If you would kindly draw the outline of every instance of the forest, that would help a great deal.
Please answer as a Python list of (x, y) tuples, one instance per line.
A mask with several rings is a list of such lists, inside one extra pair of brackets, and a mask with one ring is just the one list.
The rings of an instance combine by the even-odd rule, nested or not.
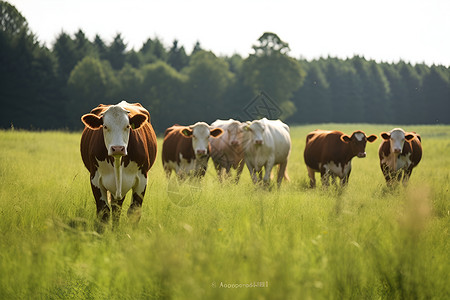
[(289, 124), (307, 124), (337, 122), (347, 123), (436, 124), (450, 124), (450, 71), (449, 66), (416, 64), (401, 61), (393, 63), (377, 62), (357, 55), (347, 59), (328, 57), (312, 60), (289, 57), (289, 44), (275, 33), (265, 32), (249, 48), (248, 58), (239, 55), (219, 56), (202, 48), (200, 41), (189, 51), (175, 39), (170, 47), (156, 37), (144, 41), (140, 49), (128, 49), (125, 37), (118, 33), (109, 44), (99, 35), (90, 41), (82, 30), (72, 33), (60, 32), (50, 47), (41, 43), (29, 27), (26, 19), (13, 5), (0, 0), (0, 128), (16, 128), (32, 130), (62, 129), (69, 130), (82, 130), (81, 116), (99, 104), (114, 104), (123, 100), (140, 103), (150, 111), (153, 126), (159, 134), (175, 123), (188, 125), (198, 121), (212, 122), (217, 119), (235, 118), (244, 121), (265, 116), (282, 119)]

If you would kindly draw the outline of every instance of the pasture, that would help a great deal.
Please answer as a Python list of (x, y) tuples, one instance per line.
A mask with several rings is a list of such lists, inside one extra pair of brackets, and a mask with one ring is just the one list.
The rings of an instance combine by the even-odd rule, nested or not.
[[(98, 234), (95, 230), (95, 203), (90, 189), (89, 175), (82, 163), (79, 151), (80, 133), (9, 131), (0, 131), (1, 158), (0, 163), (0, 299), (350, 299), (444, 299), (450, 296), (450, 126), (403, 126), (406, 131), (414, 130), (421, 134), (424, 153), (421, 163), (414, 170), (408, 187), (387, 188), (380, 170), (377, 152), (380, 143), (379, 133), (397, 127), (392, 125), (342, 124), (325, 124), (290, 128), (293, 147), (288, 165), (291, 182), (283, 182), (280, 189), (269, 190), (253, 186), (246, 168), (238, 185), (229, 182), (219, 183), (211, 162), (206, 177), (200, 182), (186, 182), (180, 186), (175, 180), (167, 181), (162, 166), (160, 152), (162, 140), (158, 139), (158, 158), (149, 173), (149, 183), (143, 205), (142, 218), (138, 228), (133, 228), (123, 213), (119, 229)], [(357, 129), (377, 135), (379, 139), (366, 147), (367, 157), (362, 159), (354, 158), (348, 188), (310, 189), (303, 154), (306, 133), (316, 128), (340, 130), (348, 134)], [(129, 193), (124, 204), (125, 211), (131, 202)]]

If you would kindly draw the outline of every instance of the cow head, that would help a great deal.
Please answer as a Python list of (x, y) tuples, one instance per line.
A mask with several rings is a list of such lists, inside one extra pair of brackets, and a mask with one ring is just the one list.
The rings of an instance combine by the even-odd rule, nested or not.
[(130, 130), (139, 128), (142, 125), (149, 119), (145, 114), (137, 114), (129, 118), (129, 112), (119, 105), (112, 105), (105, 111), (102, 114), (98, 115), (90, 113), (82, 116), (82, 121), (89, 129), (96, 130), (102, 128), (103, 132), (105, 146), (108, 152), (108, 155), (118, 157), (127, 155), (127, 148), (130, 134)]
[(365, 133), (362, 131), (356, 131), (354, 132), (353, 132), (351, 136), (350, 136), (343, 134), (340, 138), (343, 142), (349, 144), (351, 148), (352, 153), (358, 157), (358, 158), (362, 158), (366, 157), (366, 154), (365, 149), (367, 141), (371, 143), (375, 141), (378, 137), (375, 135), (371, 135), (367, 137)]
[(258, 145), (263, 145), (264, 143), (263, 134), (265, 129), (265, 125), (263, 121), (264, 120), (255, 120), (251, 122), (247, 121), (243, 128), (244, 130), (245, 131), (251, 134), (251, 144)]
[(383, 139), (390, 142), (390, 147), (391, 153), (401, 154), (405, 140), (409, 141), (413, 139), (415, 135), (411, 134), (406, 134), (404, 130), (400, 128), (397, 128), (393, 129), (389, 132), (382, 132), (380, 135)]
[(181, 130), (182, 135), (187, 138), (192, 138), (192, 145), (195, 155), (199, 158), (207, 155), (209, 150), (209, 137), (218, 137), (223, 134), (223, 130), (220, 128), (211, 128), (207, 123), (203, 122), (197, 122), (197, 123)]
[(238, 121), (233, 120), (227, 127), (226, 131), (227, 129), (228, 142), (231, 146), (236, 147), (240, 145), (242, 138), (242, 132), (241, 123)]

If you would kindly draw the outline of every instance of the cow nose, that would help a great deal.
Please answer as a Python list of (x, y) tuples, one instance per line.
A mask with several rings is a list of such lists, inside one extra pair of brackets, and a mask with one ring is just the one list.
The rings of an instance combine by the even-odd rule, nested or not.
[(240, 143), (236, 140), (233, 140), (231, 143), (232, 146), (236, 146)]
[(395, 148), (394, 151), (394, 153), (398, 154), (401, 153), (401, 149), (399, 148)]
[(119, 155), (123, 156), (126, 155), (125, 146), (111, 146), (111, 155)]
[(263, 141), (261, 140), (255, 140), (255, 144), (258, 145), (262, 145), (263, 143)]
[(358, 158), (362, 158), (366, 157), (366, 152), (360, 152), (357, 154)]
[(206, 150), (200, 150), (200, 149), (196, 151), (197, 155), (205, 155), (206, 154)]

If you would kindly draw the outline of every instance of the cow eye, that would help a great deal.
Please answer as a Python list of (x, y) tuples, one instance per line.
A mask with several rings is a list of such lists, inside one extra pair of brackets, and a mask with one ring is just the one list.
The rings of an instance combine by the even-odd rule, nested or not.
[(103, 126), (104, 130), (107, 130), (109, 128), (105, 125)]
[(126, 127), (126, 129), (130, 129), (131, 127), (132, 126), (128, 124)]

